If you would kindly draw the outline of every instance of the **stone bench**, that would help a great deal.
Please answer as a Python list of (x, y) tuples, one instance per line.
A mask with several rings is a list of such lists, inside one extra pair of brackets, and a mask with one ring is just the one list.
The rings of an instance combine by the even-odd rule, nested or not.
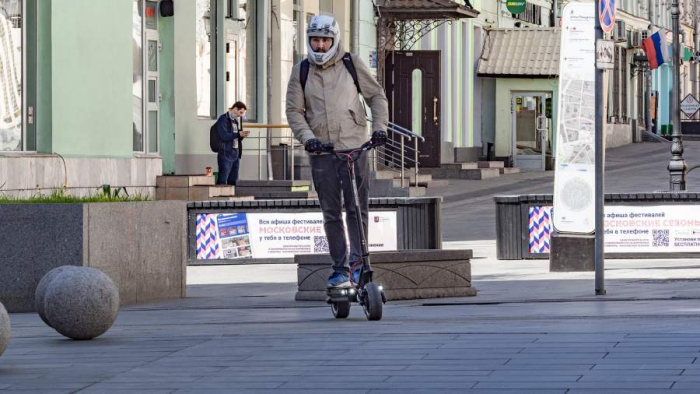
[[(400, 300), (434, 298), (474, 296), (478, 293), (471, 285), (471, 269), (470, 260), (473, 256), (472, 250), (410, 250), (412, 251), (376, 252), (371, 254), (371, 262), (374, 273), (374, 281), (383, 285), (388, 300)], [(298, 267), (298, 291), (295, 298), (298, 301), (326, 301), (326, 282), (332, 271), (330, 255), (322, 255), (297, 255), (294, 260)]]

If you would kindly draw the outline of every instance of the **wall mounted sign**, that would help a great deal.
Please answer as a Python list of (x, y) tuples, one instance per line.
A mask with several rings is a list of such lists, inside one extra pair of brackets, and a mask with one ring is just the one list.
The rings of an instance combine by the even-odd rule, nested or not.
[(510, 13), (516, 15), (521, 13), (525, 11), (526, 9), (527, 4), (526, 0), (507, 0), (506, 3), (507, 8)]

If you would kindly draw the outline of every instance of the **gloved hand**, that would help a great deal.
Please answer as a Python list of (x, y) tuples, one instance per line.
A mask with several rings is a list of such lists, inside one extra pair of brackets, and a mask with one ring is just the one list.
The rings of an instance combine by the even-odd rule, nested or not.
[(308, 140), (305, 144), (305, 150), (310, 153), (321, 153), (323, 150), (323, 145), (321, 141), (315, 138)]
[(386, 144), (387, 140), (387, 135), (385, 131), (374, 131), (370, 140), (373, 146), (381, 146)]

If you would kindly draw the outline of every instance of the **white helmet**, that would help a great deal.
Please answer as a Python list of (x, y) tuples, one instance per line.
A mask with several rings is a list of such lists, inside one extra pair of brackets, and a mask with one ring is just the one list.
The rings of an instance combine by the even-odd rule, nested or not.
[[(338, 49), (340, 38), (340, 31), (339, 26), (334, 17), (326, 15), (321, 15), (312, 17), (307, 28), (307, 49), (311, 59), (318, 65), (322, 65), (335, 56)], [(313, 37), (323, 37), (332, 38), (333, 42), (331, 47), (326, 53), (314, 52), (311, 47), (310, 40)]]

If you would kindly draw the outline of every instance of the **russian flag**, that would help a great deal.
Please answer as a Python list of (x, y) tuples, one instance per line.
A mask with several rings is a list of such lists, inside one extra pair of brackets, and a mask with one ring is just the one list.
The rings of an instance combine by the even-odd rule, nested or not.
[(670, 60), (668, 49), (665, 38), (666, 34), (663, 30), (653, 34), (643, 41), (643, 46), (648, 58), (650, 69), (655, 69)]

